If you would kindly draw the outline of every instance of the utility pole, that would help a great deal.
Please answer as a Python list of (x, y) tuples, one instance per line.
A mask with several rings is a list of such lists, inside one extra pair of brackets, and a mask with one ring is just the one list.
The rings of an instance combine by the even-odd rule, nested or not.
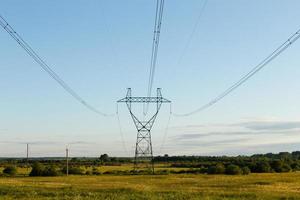
[(27, 142), (26, 147), (26, 163), (27, 169), (27, 173), (29, 173), (29, 145)]
[(69, 171), (69, 166), (67, 165), (69, 165), (68, 161), (69, 151), (68, 147), (66, 147), (66, 174), (68, 177)]
[(26, 147), (27, 145), (26, 158), (28, 164), (29, 156), (29, 144), (27, 143)]
[[(157, 97), (131, 97), (131, 88), (128, 88), (126, 97), (116, 102), (119, 103), (126, 103), (128, 109), (135, 125), (137, 130), (137, 135), (135, 152), (134, 165), (134, 171), (138, 172), (137, 171), (141, 164), (147, 164), (147, 168), (154, 174), (153, 151), (152, 147), (151, 134), (151, 130), (161, 107), (162, 103), (171, 103), (171, 101), (162, 97), (161, 88), (157, 88)], [(156, 109), (153, 115), (151, 115), (149, 119), (141, 121), (137, 117), (132, 111), (132, 103), (152, 104), (156, 104)]]

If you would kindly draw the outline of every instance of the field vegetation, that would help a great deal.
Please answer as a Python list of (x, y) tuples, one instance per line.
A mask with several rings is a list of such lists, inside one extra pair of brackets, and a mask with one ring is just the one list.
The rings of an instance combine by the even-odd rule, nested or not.
[(73, 199), (120, 199), (124, 200), (131, 199), (161, 199), (180, 200), (184, 199), (215, 200), (260, 199), (269, 200), (300, 199), (300, 173), (294, 172), (289, 173), (271, 173), (251, 174), (247, 176), (241, 175), (207, 175), (183, 174), (161, 175), (139, 175), (135, 176), (129, 175), (117, 175), (83, 176), (79, 175), (51, 177), (4, 177), (0, 178), (0, 199)]
[(69, 176), (66, 176), (66, 161), (62, 158), (37, 158), (28, 160), (22, 159), (0, 159), (0, 169), (0, 199), (172, 199), (176, 200), (187, 199), (227, 200), (232, 199), (281, 199), (300, 199), (300, 153), (296, 152), (290, 153), (285, 153), (247, 156), (228, 157), (224, 156), (220, 157), (170, 156), (154, 157), (155, 174), (153, 175), (144, 169), (137, 171), (132, 171), (132, 158), (110, 158), (107, 154), (98, 158), (72, 158), (69, 162)]

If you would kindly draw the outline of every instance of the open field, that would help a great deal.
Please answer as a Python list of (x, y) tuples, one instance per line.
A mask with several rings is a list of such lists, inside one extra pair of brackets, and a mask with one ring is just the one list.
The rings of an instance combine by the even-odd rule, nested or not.
[[(116, 171), (128, 171), (133, 170), (133, 164), (121, 164), (123, 165), (111, 166), (97, 166), (99, 167), (91, 166), (87, 167), (83, 166), (80, 166), (84, 173), (88, 171), (90, 171), (94, 168), (97, 168), (98, 171), (102, 173), (106, 173)], [(171, 167), (170, 165), (162, 164), (156, 164), (155, 167), (155, 172), (157, 172), (161, 170), (168, 170), (177, 171), (184, 170), (188, 170), (191, 168), (183, 167)], [(29, 165), (28, 169), (27, 167), (17, 167), (17, 175), (20, 176), (28, 176), (32, 168)], [(4, 167), (0, 167), (0, 175), (2, 175), (1, 171), (2, 172), (4, 168)]]
[(300, 199), (300, 173), (286, 173), (252, 174), (245, 176), (241, 175), (237, 176), (223, 175), (151, 175), (123, 176), (106, 175), (94, 176), (78, 176), (42, 177), (0, 177), (0, 199), (176, 199), (180, 200), (185, 199), (211, 199), (209, 200), (222, 199), (226, 200), (233, 199)]

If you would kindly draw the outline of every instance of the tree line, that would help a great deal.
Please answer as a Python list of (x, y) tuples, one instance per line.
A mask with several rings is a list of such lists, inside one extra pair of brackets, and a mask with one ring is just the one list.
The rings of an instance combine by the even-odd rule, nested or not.
[[(300, 171), (300, 151), (290, 152), (286, 152), (261, 154), (257, 154), (250, 156), (171, 156), (167, 155), (154, 157), (152, 161), (156, 164), (163, 164), (167, 169), (161, 169), (156, 171), (157, 174), (167, 174), (172, 173), (176, 174), (185, 173), (191, 173), (196, 174), (200, 173), (205, 174), (238, 174), (261, 173), (278, 173), (294, 171)], [(66, 174), (66, 160), (63, 158), (36, 158), (28, 160), (21, 158), (2, 158), (0, 161), (0, 166), (3, 167), (3, 175), (15, 175), (17, 172), (17, 167), (30, 167), (31, 171), (29, 175), (34, 176), (54, 176)], [(111, 157), (107, 154), (103, 154), (97, 158), (71, 158), (69, 162), (69, 174), (77, 174), (98, 175), (102, 173), (97, 168), (105, 165), (114, 166), (125, 164), (132, 164), (134, 159), (133, 158)], [(134, 171), (121, 171), (115, 170), (104, 173), (109, 174), (134, 174), (138, 172)], [(142, 170), (138, 173), (146, 174), (148, 172)], [(81, 168), (88, 168), (91, 170), (84, 170)]]

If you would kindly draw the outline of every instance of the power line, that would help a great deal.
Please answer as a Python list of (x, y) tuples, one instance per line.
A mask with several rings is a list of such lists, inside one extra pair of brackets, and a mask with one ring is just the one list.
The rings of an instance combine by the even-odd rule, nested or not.
[(177, 114), (173, 113), (174, 116), (183, 117), (192, 115), (202, 111), (212, 106), (218, 102), (231, 93), (240, 86), (257, 73), (261, 70), (268, 64), (272, 61), (289, 47), (296, 41), (299, 39), (300, 35), (300, 29), (290, 37), (274, 51), (262, 61), (251, 70), (234, 84), (231, 86), (229, 88), (213, 99), (199, 108), (193, 111), (183, 114)]
[(200, 9), (198, 17), (194, 26), (191, 33), (190, 34), (186, 44), (185, 45), (183, 50), (177, 62), (177, 64), (178, 66), (181, 62), (188, 49), (193, 38), (196, 32), (203, 15), (204, 12), (208, 2), (208, 0), (204, 0), (202, 5)]
[[(120, 60), (116, 48), (117, 50), (115, 43), (113, 41), (118, 41), (117, 38), (114, 38), (114, 40), (113, 39), (112, 37), (109, 37), (108, 41), (109, 41), (111, 49), (111, 52), (114, 58), (113, 60), (113, 64), (117, 65), (115, 66), (120, 66), (119, 61)], [(104, 24), (104, 26), (106, 31), (109, 36), (112, 36), (112, 32), (110, 24), (108, 23), (107, 16), (105, 13), (104, 6), (100, 6), (100, 8), (99, 8), (103, 17), (102, 16), (103, 20), (102, 20)]]
[(167, 124), (165, 128), (163, 138), (159, 152), (159, 156), (161, 154), (163, 149), (165, 145), (166, 140), (169, 129), (171, 119), (172, 113), (172, 103), (170, 103), (170, 110), (168, 118)]
[(156, 65), (158, 50), (160, 35), (162, 21), (164, 5), (164, 0), (157, 0), (156, 14), (155, 21), (154, 31), (152, 49), (151, 62), (149, 79), (148, 90), (148, 97), (150, 97), (152, 92), (153, 83)]
[(121, 124), (121, 122), (118, 110), (118, 103), (116, 103), (117, 108), (116, 115), (118, 124), (119, 132), (121, 137), (123, 148), (125, 151), (128, 156), (129, 154), (125, 141), (124, 136), (124, 135)]
[(36, 63), (40, 65), (44, 71), (45, 71), (68, 93), (80, 103), (86, 107), (88, 109), (98, 114), (106, 117), (110, 116), (114, 116), (114, 114), (107, 114), (98, 110), (87, 102), (80, 96), (63, 80), (59, 77), (57, 73), (53, 71), (51, 67), (47, 64), (45, 62), (32, 48), (27, 42), (23, 40), (23, 39), (8, 23), (0, 14), (0, 24), (5, 30), (27, 53), (31, 58), (33, 58)]
[[(158, 50), (160, 37), (161, 28), (163, 16), (164, 6), (164, 0), (157, 0), (156, 9), (153, 37), (152, 50), (150, 66), (150, 70), (148, 84), (148, 89), (147, 96), (150, 97), (151, 97), (152, 93), (153, 84), (157, 59)], [(148, 111), (149, 104), (146, 104), (146, 109), (144, 104), (144, 115), (146, 115)]]

